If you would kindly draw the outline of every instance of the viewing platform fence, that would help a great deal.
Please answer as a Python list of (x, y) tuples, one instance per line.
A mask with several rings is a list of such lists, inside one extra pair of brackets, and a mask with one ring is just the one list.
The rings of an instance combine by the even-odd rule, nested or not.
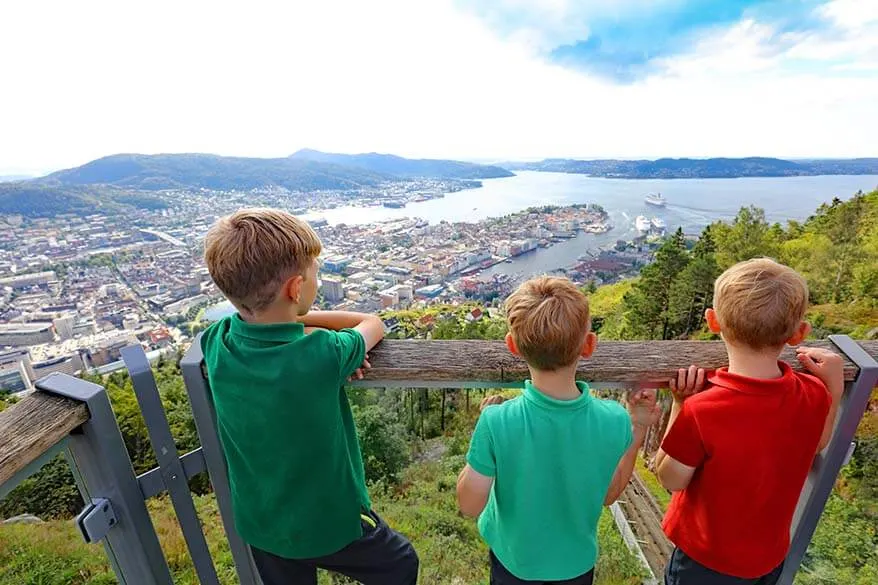
[[(199, 473), (208, 472), (241, 585), (261, 585), (248, 548), (234, 529), (230, 488), (200, 347), (196, 341), (181, 360), (181, 368), (201, 446), (181, 456), (177, 451), (147, 356), (139, 345), (126, 348), (122, 352), (158, 463), (156, 468), (136, 476), (104, 386), (63, 374), (52, 374), (37, 381), (35, 392), (0, 413), (0, 497), (5, 497), (11, 490), (61, 452), (65, 455), (86, 506), (74, 521), (87, 543), (102, 543), (120, 585), (172, 585), (173, 578), (145, 503), (148, 499), (167, 492), (176, 514), (201, 585), (220, 584), (190, 492), (188, 480)], [(451, 341), (385, 340), (370, 352), (371, 370), (351, 386), (378, 388), (518, 388), (529, 375), (524, 362), (509, 353), (502, 341), (455, 340)], [(852, 456), (856, 429), (867, 408), (871, 392), (878, 382), (878, 341), (855, 342), (846, 336), (832, 336), (829, 340), (808, 342), (809, 346), (829, 348), (845, 355), (845, 391), (830, 445), (816, 457), (798, 507), (791, 536), (791, 545), (780, 584), (791, 585), (840, 471)], [(664, 387), (678, 369), (694, 364), (711, 369), (725, 365), (727, 357), (722, 342), (674, 341), (648, 341), (640, 342), (602, 342), (591, 359), (582, 362), (577, 375), (597, 389), (621, 391), (639, 386)], [(802, 369), (790, 348), (781, 357), (796, 369)]]

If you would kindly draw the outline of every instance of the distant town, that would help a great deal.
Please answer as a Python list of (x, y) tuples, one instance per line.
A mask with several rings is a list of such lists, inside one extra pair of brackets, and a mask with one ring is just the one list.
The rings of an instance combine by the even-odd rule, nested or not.
[[(225, 300), (212, 282), (203, 260), (203, 236), (218, 217), (245, 206), (277, 206), (301, 214), (344, 204), (401, 206), (479, 184), (475, 181), (426, 179), (350, 191), (313, 192), (298, 198), (283, 190), (222, 191), (186, 190), (160, 192), (169, 207), (155, 210), (133, 209), (124, 213), (65, 214), (47, 220), (10, 215), (0, 217), (0, 392), (13, 393), (31, 390), (35, 380), (52, 372), (102, 374), (121, 368), (120, 349), (140, 342), (153, 359), (182, 349), (207, 323), (205, 316)], [(324, 242), (319, 307), (375, 312), (473, 300), (489, 303), (508, 294), (521, 275), (505, 273), (483, 274), (488, 268), (587, 233), (603, 233), (611, 229), (606, 211), (597, 205), (535, 207), (512, 215), (471, 223), (429, 223), (416, 217), (363, 225), (329, 225), (319, 218), (311, 222)], [(651, 258), (651, 247), (644, 237), (635, 242), (620, 242), (606, 250), (581, 256), (576, 264), (562, 270), (580, 284), (609, 282), (634, 273)]]

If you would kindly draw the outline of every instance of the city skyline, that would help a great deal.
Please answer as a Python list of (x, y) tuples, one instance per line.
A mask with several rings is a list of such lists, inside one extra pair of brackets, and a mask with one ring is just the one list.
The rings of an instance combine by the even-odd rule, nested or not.
[(0, 96), (0, 174), (41, 174), (115, 153), (204, 152), (235, 156), (282, 157), (304, 147), (336, 152), (387, 152), (404, 156), (488, 161), (541, 159), (545, 157), (620, 158), (776, 156), (782, 158), (840, 158), (876, 155), (870, 141), (878, 120), (878, 4), (843, 0), (626, 1), (608, 2), (436, 1), (428, 6), (396, 0), (367, 3), (338, 1), (314, 3), (253, 2), (243, 12), (239, 5), (199, 2), (132, 6), (98, 1), (50, 6), (13, 3), (0, 8), (0, 18), (11, 25), (0, 40), (2, 53), (17, 56), (4, 64), (4, 76), (17, 89)]

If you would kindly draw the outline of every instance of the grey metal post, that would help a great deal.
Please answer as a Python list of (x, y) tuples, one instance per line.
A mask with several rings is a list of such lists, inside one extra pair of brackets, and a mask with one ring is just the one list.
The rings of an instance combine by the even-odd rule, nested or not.
[(121, 349), (122, 358), (131, 376), (136, 397), (145, 421), (152, 446), (157, 458), (162, 480), (169, 493), (200, 583), (204, 585), (219, 585), (219, 581), (191, 495), (186, 474), (176, 448), (148, 358), (140, 345), (133, 345)]
[(112, 506), (115, 517), (104, 539), (105, 550), (121, 585), (173, 585), (172, 577), (142, 495), (105, 389), (95, 384), (60, 373), (53, 373), (37, 381), (36, 386), (38, 390), (85, 402), (91, 418), (81, 427), (81, 432), (71, 434), (67, 443), (68, 461), (85, 502), (89, 502), (96, 498), (106, 498)]
[(878, 362), (847, 335), (836, 335), (829, 338), (859, 369), (859, 375), (845, 391), (831, 441), (824, 453), (816, 458), (803, 496), (804, 500), (799, 519), (794, 528), (791, 544), (778, 585), (792, 585), (839, 473), (847, 461), (849, 450), (857, 428), (865, 413), (872, 390), (878, 382)]
[(184, 356), (180, 364), (207, 467), (241, 585), (262, 585), (249, 548), (237, 532), (234, 524), (227, 467), (217, 431), (216, 416), (207, 381), (202, 370), (203, 356), (200, 345), (200, 334)]

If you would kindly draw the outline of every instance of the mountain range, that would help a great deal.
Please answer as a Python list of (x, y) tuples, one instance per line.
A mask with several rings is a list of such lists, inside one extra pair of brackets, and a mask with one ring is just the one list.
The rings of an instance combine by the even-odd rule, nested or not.
[(783, 159), (760, 157), (742, 158), (716, 158), (700, 159), (682, 158), (678, 159), (666, 158), (654, 160), (627, 160), (607, 159), (603, 160), (547, 159), (536, 162), (517, 162), (501, 163), (503, 167), (512, 170), (523, 170), (572, 173), (608, 178), (647, 179), (772, 177), (830, 175), (849, 175), (878, 174), (878, 158), (844, 159), (820, 159), (792, 161)]
[(352, 155), (325, 153), (312, 150), (302, 150), (290, 156), (282, 158), (259, 158), (227, 157), (209, 154), (118, 154), (97, 159), (78, 167), (59, 171), (37, 179), (0, 184), (0, 213), (48, 216), (64, 213), (77, 213), (82, 209), (93, 209), (97, 206), (132, 205), (151, 208), (161, 206), (160, 199), (150, 196), (149, 192), (174, 189), (245, 190), (280, 186), (291, 191), (354, 190), (417, 178), (450, 179), (476, 179), (514, 176), (510, 171), (497, 167), (449, 160), (411, 159), (375, 153)]
[(878, 158), (844, 159), (787, 160), (761, 157), (737, 158), (630, 160), (585, 160), (554, 158), (535, 162), (511, 162), (498, 165), (485, 165), (451, 160), (410, 159), (388, 154), (339, 154), (303, 149), (287, 157), (279, 158), (228, 157), (209, 154), (118, 154), (97, 159), (81, 166), (56, 172), (44, 177), (22, 181), (0, 182), (0, 214), (20, 214), (39, 217), (120, 207), (160, 208), (166, 205), (156, 192), (171, 189), (246, 190), (280, 186), (291, 191), (340, 190), (355, 191), (383, 184), (421, 178), (463, 180), (509, 177), (519, 170), (584, 174), (597, 177), (636, 179), (716, 178), (878, 174)]

